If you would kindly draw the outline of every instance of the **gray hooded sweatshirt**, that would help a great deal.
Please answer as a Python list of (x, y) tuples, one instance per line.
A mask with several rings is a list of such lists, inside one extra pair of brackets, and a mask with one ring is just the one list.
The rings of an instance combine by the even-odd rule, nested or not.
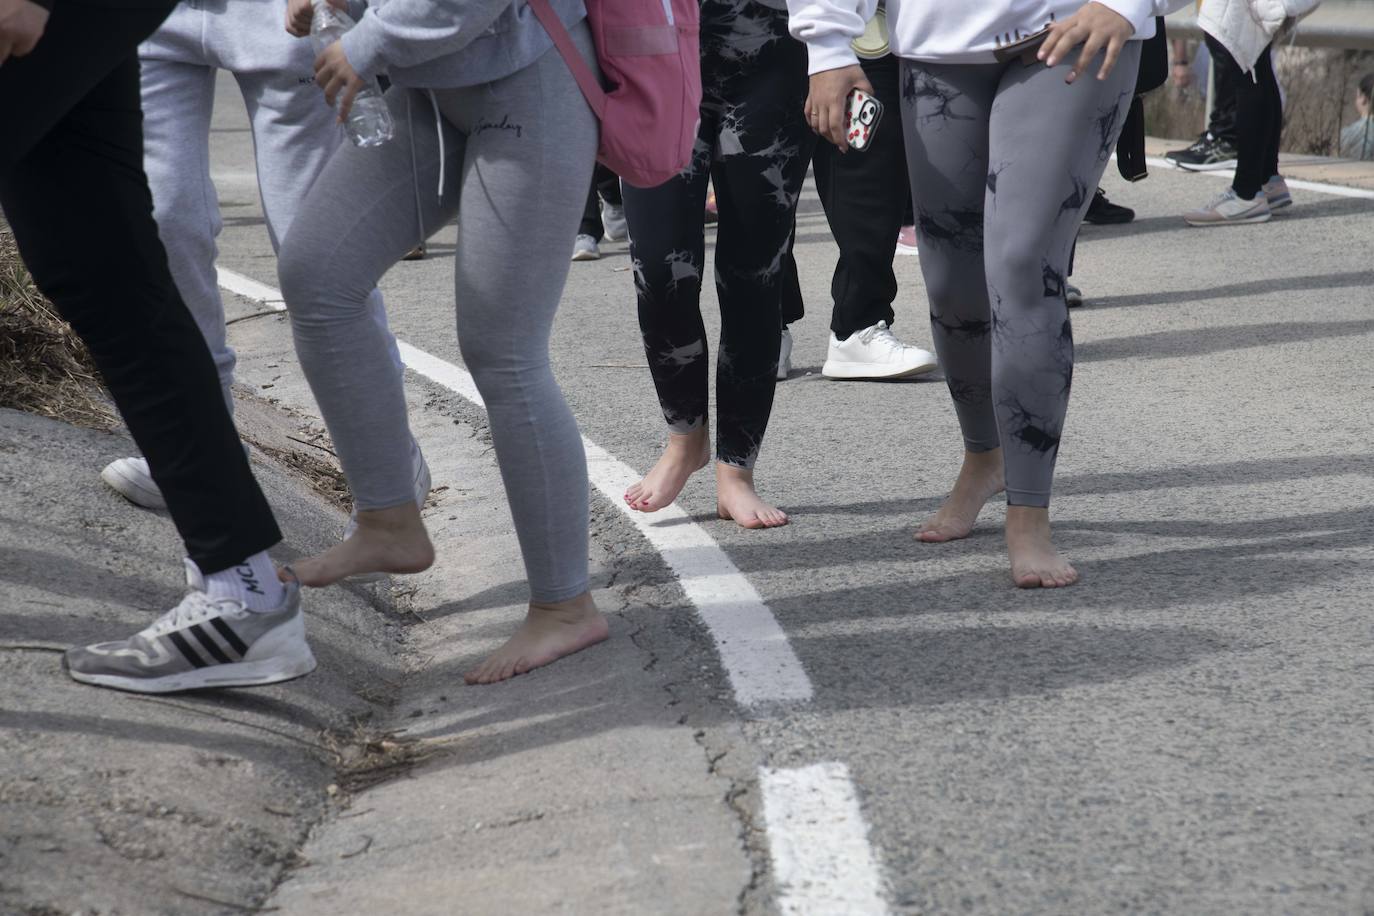
[[(524, 69), (554, 46), (551, 39), (524, 0), (371, 0), (360, 20), (341, 40), (349, 64), (366, 80), (384, 72), (396, 85), (427, 89), (457, 88), (490, 82)], [(548, 0), (565, 27), (574, 25), (586, 17), (583, 0)]]

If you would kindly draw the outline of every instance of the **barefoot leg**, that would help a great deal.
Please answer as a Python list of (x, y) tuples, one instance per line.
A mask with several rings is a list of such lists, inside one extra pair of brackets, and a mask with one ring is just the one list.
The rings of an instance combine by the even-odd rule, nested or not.
[(434, 561), (434, 551), (415, 502), (411, 501), (399, 506), (378, 510), (366, 510), (357, 512), (357, 526), (351, 536), (322, 553), (292, 565), (302, 585), (322, 587), (351, 576), (377, 572), (397, 574), (414, 573), (427, 569)]
[(987, 500), (1004, 489), (1002, 453), (1001, 448), (984, 452), (965, 452), (963, 463), (951, 493), (936, 513), (922, 524), (915, 536), (920, 541), (932, 543), (943, 542), (968, 537), (978, 515)]
[(1052, 544), (1048, 510), (1044, 508), (1021, 506), (1009, 506), (1007, 511), (1006, 536), (1010, 557), (1012, 577), (1019, 588), (1054, 587), (1068, 586), (1078, 581), (1079, 573), (1060, 556)]
[(670, 434), (667, 447), (653, 469), (639, 482), (633, 485), (626, 491), (625, 498), (630, 507), (640, 511), (651, 512), (661, 509), (675, 500), (692, 474), (704, 467), (709, 459), (709, 434), (705, 423), (687, 434)]
[(788, 524), (789, 518), (785, 512), (763, 501), (755, 491), (753, 471), (717, 462), (716, 471), (718, 498), (718, 514), (720, 518), (733, 520), (742, 527), (751, 529), (779, 527)]
[(607, 639), (609, 632), (607, 620), (596, 607), (589, 592), (568, 601), (544, 604), (532, 602), (525, 620), (509, 641), (464, 677), (467, 684), (490, 684), (505, 680), (545, 665)]

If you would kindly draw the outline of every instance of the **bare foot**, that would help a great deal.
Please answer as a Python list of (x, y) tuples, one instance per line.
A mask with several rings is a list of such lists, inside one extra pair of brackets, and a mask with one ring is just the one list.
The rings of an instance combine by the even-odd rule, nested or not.
[(704, 467), (709, 459), (709, 434), (704, 422), (697, 430), (684, 434), (670, 434), (668, 444), (663, 454), (650, 472), (641, 481), (626, 489), (625, 500), (630, 507), (639, 511), (652, 512), (664, 508), (675, 500), (692, 474)]
[(716, 462), (716, 474), (718, 501), (718, 516), (723, 519), (731, 519), (744, 528), (751, 529), (779, 527), (788, 524), (789, 519), (785, 512), (764, 502), (755, 490), (752, 470), (747, 470)]
[(1010, 556), (1012, 576), (1018, 588), (1048, 588), (1068, 586), (1079, 580), (1079, 573), (1059, 555), (1052, 544), (1048, 509), (1020, 506), (1008, 506), (1006, 523), (1006, 538)]
[(410, 501), (403, 505), (386, 509), (357, 512), (357, 526), (352, 535), (319, 555), (294, 563), (293, 567), (301, 583), (306, 586), (323, 587), (351, 576), (373, 573), (403, 574), (420, 572), (430, 567), (434, 560), (434, 551), (416, 504)]
[(609, 632), (607, 620), (596, 607), (589, 592), (570, 600), (553, 604), (531, 603), (526, 619), (511, 639), (477, 667), (464, 676), (467, 684), (492, 684), (530, 671), (607, 639)]
[(915, 536), (917, 540), (929, 543), (939, 543), (967, 537), (971, 531), (978, 515), (987, 500), (1004, 489), (1002, 453), (1001, 448), (983, 452), (965, 452), (963, 463), (951, 493), (936, 513), (921, 525)]

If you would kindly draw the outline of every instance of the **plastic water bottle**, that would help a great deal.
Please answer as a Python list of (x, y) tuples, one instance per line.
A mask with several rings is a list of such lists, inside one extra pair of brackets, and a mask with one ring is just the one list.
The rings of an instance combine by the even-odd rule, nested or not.
[[(394, 124), (378, 83), (374, 78), (355, 98), (345, 122), (346, 132), (354, 145), (365, 148), (379, 146), (393, 138)], [(311, 41), (317, 55), (342, 37), (355, 23), (346, 13), (332, 6), (328, 0), (312, 0), (313, 13), (311, 29)]]

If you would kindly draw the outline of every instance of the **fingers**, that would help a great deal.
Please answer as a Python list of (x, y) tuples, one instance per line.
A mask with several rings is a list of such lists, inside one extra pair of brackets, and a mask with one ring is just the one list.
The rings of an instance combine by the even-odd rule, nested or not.
[(1126, 42), (1118, 36), (1114, 36), (1108, 43), (1104, 63), (1097, 75), (1098, 80), (1105, 80), (1110, 74), (1114, 68)]
[(339, 102), (338, 119), (341, 123), (346, 121), (355, 99), (365, 84), (360, 80), (353, 80), (347, 82)]
[(1076, 80), (1079, 74), (1085, 72), (1101, 48), (1105, 37), (1095, 32), (1088, 34), (1082, 46), (1082, 50), (1076, 62), (1065, 79), (1068, 84)]
[(842, 103), (828, 105), (824, 116), (825, 136), (833, 143), (843, 151), (847, 148), (844, 126), (844, 114), (846, 106)]

